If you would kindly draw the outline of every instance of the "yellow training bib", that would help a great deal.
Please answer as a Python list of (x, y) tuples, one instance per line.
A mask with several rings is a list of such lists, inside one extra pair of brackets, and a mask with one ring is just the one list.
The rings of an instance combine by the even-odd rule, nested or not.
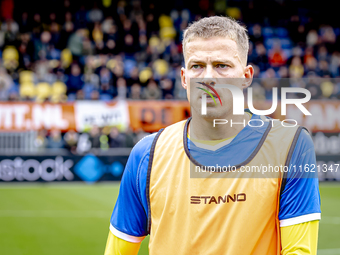
[[(213, 173), (221, 176), (221, 178), (190, 178), (190, 162), (188, 151), (185, 150), (184, 141), (186, 129), (189, 120), (179, 122), (164, 129), (156, 138), (151, 148), (147, 184), (147, 195), (149, 206), (149, 224), (150, 228), (149, 255), (156, 255), (235, 255), (256, 254), (260, 255), (275, 254), (279, 255), (281, 250), (279, 222), (278, 218), (281, 181), (281, 174), (267, 178), (235, 178), (242, 175), (237, 175), (233, 178), (222, 178), (232, 173)], [(285, 128), (281, 126), (272, 127), (270, 123), (254, 153), (244, 163), (248, 166), (269, 165), (285, 165), (291, 153), (292, 143), (296, 142), (298, 127)]]

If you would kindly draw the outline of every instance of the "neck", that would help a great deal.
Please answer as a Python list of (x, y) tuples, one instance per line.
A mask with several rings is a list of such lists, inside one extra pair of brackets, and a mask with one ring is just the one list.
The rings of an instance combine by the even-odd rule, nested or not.
[[(225, 124), (215, 124), (214, 128), (214, 119), (205, 119), (202, 115), (198, 114), (194, 114), (193, 112), (191, 120), (188, 127), (188, 132), (190, 137), (194, 139), (205, 140), (218, 140), (223, 139), (237, 135), (247, 124), (251, 117), (246, 113), (243, 115), (238, 115), (236, 116), (231, 114), (224, 118), (229, 122)], [(242, 123), (245, 122), (245, 125)], [(233, 123), (231, 126), (231, 122)]]

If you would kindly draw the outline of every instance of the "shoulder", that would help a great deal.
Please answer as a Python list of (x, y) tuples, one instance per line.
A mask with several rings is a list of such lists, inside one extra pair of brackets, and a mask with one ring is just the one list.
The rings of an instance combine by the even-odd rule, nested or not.
[(254, 119), (260, 119), (264, 122), (266, 127), (271, 126), (271, 131), (276, 131), (277, 135), (281, 136), (285, 136), (289, 134), (294, 137), (295, 137), (297, 143), (304, 145), (304, 147), (309, 147), (307, 148), (313, 147), (313, 142), (311, 137), (309, 133), (305, 127), (276, 119), (273, 119), (267, 116), (260, 116), (256, 115)]
[[(129, 161), (136, 161), (140, 162), (144, 159), (148, 158), (152, 144), (157, 135), (159, 131), (157, 132), (156, 132), (146, 136), (139, 141), (133, 148), (130, 154), (128, 162), (129, 164)], [(168, 130), (168, 134), (177, 130), (185, 125), (186, 120), (183, 120), (168, 126), (163, 130)]]
[(314, 146), (313, 141), (308, 131), (304, 128), (303, 128), (300, 133), (298, 137), (297, 142), (295, 146), (295, 150), (297, 150), (301, 152), (311, 151), (312, 150), (314, 154)]
[(188, 126), (187, 125), (190, 118), (175, 123), (168, 126), (163, 130), (161, 136), (160, 134), (161, 139), (157, 139), (160, 141), (156, 143), (162, 142), (160, 143), (169, 143), (169, 140), (180, 139), (183, 135), (183, 133)]
[(134, 177), (136, 177), (138, 170), (141, 166), (143, 161), (145, 161), (144, 159), (149, 155), (151, 146), (154, 139), (156, 135), (156, 133), (152, 134), (148, 135), (141, 139), (132, 149), (127, 162), (125, 168), (123, 176), (123, 179), (128, 177), (129, 175), (131, 179), (133, 175)]
[[(160, 140), (156, 137), (160, 134), (158, 133), (164, 133), (161, 131), (167, 131), (165, 136), (169, 138), (170, 139), (174, 137), (175, 133), (178, 135), (179, 132), (175, 132), (180, 130), (184, 125), (186, 120), (185, 120), (173, 124), (166, 127), (164, 130), (153, 133), (141, 139), (133, 148), (130, 154), (129, 159), (127, 164), (130, 165), (130, 163), (134, 163), (135, 169), (138, 164), (139, 168), (148, 164), (152, 144), (156, 140), (154, 139)], [(164, 141), (159, 141), (164, 143), (166, 141), (162, 140)]]
[(139, 141), (137, 143), (133, 148), (130, 155), (135, 157), (142, 158), (145, 154), (149, 152), (153, 141), (157, 133), (153, 133), (144, 137)]
[(121, 182), (120, 189), (126, 192), (130, 192), (133, 189), (135, 193), (140, 195), (140, 187), (144, 185), (142, 185), (141, 181), (145, 180), (146, 173), (148, 165), (150, 150), (153, 141), (157, 133), (153, 133), (153, 134), (146, 136), (139, 141), (133, 148), (130, 154), (127, 162), (125, 167)]
[[(133, 148), (130, 154), (130, 158), (133, 158), (140, 161), (141, 160), (146, 156), (149, 155), (152, 144), (157, 135), (159, 131), (154, 133), (153, 133), (142, 138)], [(183, 120), (175, 123), (166, 127), (164, 130), (170, 131), (172, 130), (176, 131), (178, 128), (182, 128), (187, 120)]]
[(164, 131), (178, 131), (179, 128), (182, 132), (182, 130), (188, 121), (190, 118), (191, 120), (191, 116), (189, 119), (187, 119), (174, 123), (170, 125), (165, 128), (164, 127)]

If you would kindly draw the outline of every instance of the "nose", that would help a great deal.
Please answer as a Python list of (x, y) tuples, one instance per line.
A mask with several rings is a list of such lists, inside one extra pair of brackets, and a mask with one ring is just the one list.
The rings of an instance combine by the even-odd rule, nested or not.
[(204, 76), (205, 79), (210, 79), (214, 77), (213, 73), (214, 71), (212, 66), (211, 65), (207, 65), (205, 69)]
[(202, 78), (203, 78), (201, 82), (205, 82), (203, 83), (214, 86), (216, 83), (217, 85), (217, 81), (216, 74), (214, 72), (214, 67), (213, 69), (212, 65), (207, 65), (206, 67)]
[(215, 86), (216, 83), (217, 85), (217, 79), (215, 78), (211, 78), (211, 77), (209, 78), (203, 78), (200, 82), (204, 83), (205, 84), (209, 85), (213, 87)]

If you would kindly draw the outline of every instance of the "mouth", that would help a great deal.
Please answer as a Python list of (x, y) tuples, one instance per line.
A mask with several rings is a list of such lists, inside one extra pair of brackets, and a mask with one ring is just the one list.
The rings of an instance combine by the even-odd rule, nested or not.
[[(210, 85), (200, 82), (197, 83), (203, 85), (209, 89), (209, 90), (204, 89), (200, 87), (196, 87), (199, 89), (205, 92), (201, 95), (207, 94), (205, 95), (209, 95), (209, 97), (207, 97), (207, 102), (210, 102), (210, 100), (214, 101), (215, 105), (216, 103), (215, 97), (217, 99), (218, 99), (222, 107), (222, 102), (217, 92), (212, 86), (214, 84), (210, 83), (212, 84)], [(203, 96), (199, 97), (202, 98), (202, 97)]]
[[(211, 97), (210, 96), (208, 93), (203, 93), (200, 97), (201, 99), (203, 95), (207, 95), (207, 99)], [(218, 99), (218, 97), (214, 94), (216, 93), (214, 93), (210, 91), (209, 91), (214, 98)]]
[(211, 106), (212, 105), (218, 106), (217, 105), (217, 103), (220, 99), (215, 93), (210, 91), (206, 90), (207, 91), (199, 95), (199, 100), (202, 101), (203, 96), (205, 96), (205, 100), (206, 104)]
[(207, 96), (206, 97), (205, 102), (207, 107), (214, 107), (218, 106), (218, 100), (219, 100), (217, 96), (215, 94), (211, 93), (212, 97), (206, 93), (203, 93), (199, 98), (198, 100), (201, 102), (202, 102), (203, 95)]

